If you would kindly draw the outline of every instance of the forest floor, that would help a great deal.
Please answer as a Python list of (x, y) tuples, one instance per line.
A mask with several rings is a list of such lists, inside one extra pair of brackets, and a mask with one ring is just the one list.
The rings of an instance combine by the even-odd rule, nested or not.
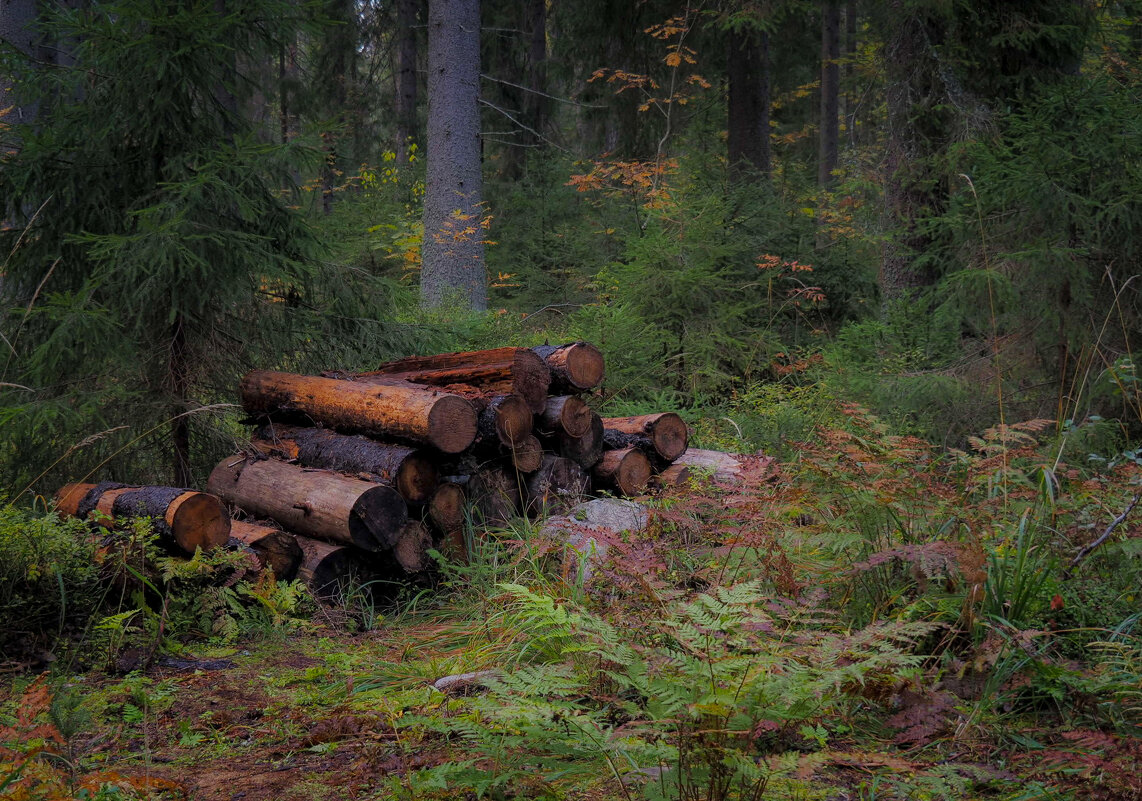
[[(469, 565), (445, 569), (438, 586), (405, 594), (396, 604), (330, 609), (223, 642), (194, 640), (132, 672), (68, 674), (55, 664), (50, 698), (31, 670), (0, 687), (0, 748), (14, 737), (28, 754), (41, 737), (58, 794), (34, 794), (25, 772), (20, 798), (178, 798), (212, 800), (448, 798), (702, 799), (1142, 799), (1141, 681), (1138, 638), (1118, 620), (1138, 620), (1138, 527), (1128, 524), (1069, 577), (1060, 558), (1094, 539), (1135, 490), (1136, 465), (1103, 478), (1060, 472), (1049, 499), (1025, 481), (996, 492), (994, 448), (951, 470), (918, 440), (877, 435), (857, 419), (857, 432), (834, 432), (786, 466), (752, 459), (739, 486), (700, 482), (652, 501), (647, 529), (615, 536), (587, 582), (563, 550), (525, 522), (484, 536)], [(1033, 476), (1041, 460), (1031, 435), (1007, 444), (1002, 466)], [(431, 686), (438, 678), (489, 670), (496, 674), (442, 693)], [(1052, 541), (1032, 539), (1041, 516)], [(959, 532), (994, 532), (991, 543)]]

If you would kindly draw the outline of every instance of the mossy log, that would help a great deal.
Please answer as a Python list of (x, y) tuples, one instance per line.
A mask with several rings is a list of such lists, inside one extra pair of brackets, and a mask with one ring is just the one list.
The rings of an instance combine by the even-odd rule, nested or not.
[(659, 458), (667, 462), (673, 462), (686, 451), (688, 444), (688, 428), (680, 416), (672, 412), (618, 418), (604, 418), (603, 423), (606, 433), (604, 440), (606, 447), (613, 449), (622, 449), (634, 446), (650, 450)]
[(593, 388), (601, 384), (605, 375), (605, 364), (603, 354), (594, 346), (584, 341), (555, 346), (547, 345), (534, 347), (533, 351), (542, 358), (552, 374), (552, 386), (555, 391), (562, 393), (574, 393)]
[(211, 474), (207, 484), (208, 489), (248, 514), (273, 519), (290, 531), (330, 542), (353, 546), (368, 551), (381, 551), (392, 548), (408, 518), (407, 505), (393, 487), (346, 476), (330, 471), (308, 469), (270, 459), (252, 460), (231, 456), (221, 461)]
[(605, 451), (599, 463), (594, 467), (593, 476), (600, 485), (612, 488), (624, 495), (631, 496), (638, 495), (646, 489), (652, 472), (650, 460), (641, 450), (633, 447), (626, 449)]
[(133, 486), (107, 482), (98, 484), (68, 484), (55, 493), (57, 511), (84, 519), (94, 511), (115, 521), (144, 517), (151, 518), (153, 527), (161, 540), (188, 554), (193, 554), (198, 547), (206, 551), (225, 545), (230, 537), (230, 518), (224, 503), (213, 495), (188, 489), (156, 486)]
[(434, 462), (424, 450), (395, 444), (380, 442), (361, 435), (346, 435), (320, 428), (307, 428), (271, 423), (259, 427), (255, 432), (252, 444), (260, 450), (280, 455), (307, 467), (330, 469), (345, 473), (365, 473), (378, 482), (391, 485), (410, 503), (423, 503), (429, 499), (440, 477)]
[(460, 453), (474, 441), (477, 431), (476, 411), (468, 399), (400, 381), (388, 382), (351, 381), (254, 369), (240, 383), (240, 394), (246, 411), (257, 414), (278, 414), (306, 418), (334, 428), (426, 443), (446, 453)]

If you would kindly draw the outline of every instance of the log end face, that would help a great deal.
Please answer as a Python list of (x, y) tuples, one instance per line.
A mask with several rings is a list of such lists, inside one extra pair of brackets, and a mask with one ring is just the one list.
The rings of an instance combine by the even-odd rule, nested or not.
[(478, 419), (475, 410), (471, 403), (465, 399), (454, 395), (444, 395), (439, 397), (433, 405), (428, 416), (428, 438), (431, 445), (446, 453), (459, 453), (466, 449), (476, 439)]
[(527, 435), (516, 442), (511, 451), (512, 463), (516, 470), (522, 473), (532, 473), (540, 468), (543, 458), (543, 451), (541, 442), (533, 435)]
[(435, 464), (426, 454), (415, 452), (404, 459), (395, 476), (394, 486), (407, 502), (414, 503), (423, 503), (428, 501), (432, 496), (439, 482), (439, 473)]
[(551, 371), (544, 359), (530, 349), (521, 348), (516, 350), (512, 372), (515, 392), (525, 398), (531, 412), (536, 414), (542, 413), (546, 405), (548, 392), (552, 379)]
[(671, 462), (678, 458), (688, 449), (688, 428), (683, 419), (677, 414), (671, 412), (662, 414), (654, 425), (653, 441), (657, 452), (664, 459)]
[(652, 466), (648, 457), (638, 449), (631, 449), (623, 459), (616, 475), (616, 486), (625, 494), (631, 496), (640, 494), (646, 489), (652, 474)]
[(605, 376), (605, 361), (601, 352), (593, 345), (583, 342), (572, 344), (566, 351), (566, 369), (570, 383), (582, 390), (590, 389), (601, 384)]
[(499, 400), (495, 406), (495, 426), (497, 438), (503, 443), (510, 446), (523, 440), (532, 431), (533, 415), (529, 402), (519, 395), (508, 395)]
[(572, 396), (565, 399), (562, 406), (560, 419), (564, 432), (569, 436), (578, 438), (584, 436), (591, 430), (594, 414), (590, 407), (579, 398)]
[(194, 553), (196, 548), (208, 551), (225, 545), (230, 538), (231, 522), (225, 503), (218, 497), (209, 493), (193, 492), (185, 495), (174, 510), (169, 522), (176, 542), (180, 548), (188, 553)]
[(375, 485), (360, 495), (354, 504), (350, 513), (349, 528), (355, 545), (366, 550), (374, 551), (383, 550), (394, 546), (403, 528), (408, 521), (408, 509), (403, 497), (392, 487), (381, 485)]

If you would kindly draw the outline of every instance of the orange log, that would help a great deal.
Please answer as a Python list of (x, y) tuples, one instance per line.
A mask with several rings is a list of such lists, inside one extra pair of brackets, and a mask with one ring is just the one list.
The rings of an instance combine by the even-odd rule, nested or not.
[(552, 374), (552, 384), (557, 391), (572, 393), (590, 389), (600, 384), (605, 376), (605, 366), (603, 354), (593, 345), (583, 342), (578, 342), (557, 346), (545, 345), (532, 348), (545, 362)]
[(542, 413), (537, 416), (538, 427), (544, 434), (564, 434), (573, 438), (583, 437), (590, 430), (592, 422), (592, 411), (582, 399), (572, 395), (549, 397)]
[(231, 537), (248, 547), (254, 552), (262, 566), (273, 570), (275, 578), (286, 581), (293, 580), (303, 559), (303, 553), (293, 535), (272, 526), (241, 521), (231, 521)]
[[(618, 418), (603, 418), (603, 425), (607, 432), (604, 441), (609, 448), (620, 449), (636, 445), (644, 447), (649, 446), (657, 456), (668, 462), (672, 462), (686, 451), (688, 443), (688, 429), (681, 417), (672, 412)], [(644, 438), (648, 442), (644, 443), (639, 438)]]
[(529, 349), (507, 347), (495, 349), (406, 358), (381, 365), (377, 370), (356, 375), (358, 379), (380, 378), (397, 379), (418, 384), (445, 386), (452, 384), (462, 384), (501, 394), (517, 394), (524, 398), (533, 412), (538, 413), (543, 409), (551, 378), (550, 372), (543, 360)]
[(222, 460), (210, 475), (207, 486), (214, 493), (251, 515), (273, 519), (289, 530), (322, 540), (353, 546), (369, 551), (386, 550), (394, 545), (408, 517), (405, 501), (392, 487), (347, 476), (329, 471), (313, 470), (269, 459), (249, 461), (240, 456), (232, 456)]
[(474, 441), (477, 431), (476, 413), (470, 402), (460, 397), (401, 382), (384, 383), (353, 381), (260, 370), (255, 370), (245, 375), (239, 387), (244, 407), (250, 412), (261, 414), (283, 413), (309, 417), (329, 426), (383, 436), (392, 436), (429, 444), (447, 453), (460, 453)]
[(631, 447), (623, 450), (606, 451), (598, 464), (594, 468), (593, 475), (602, 485), (612, 487), (627, 496), (637, 495), (645, 490), (652, 472), (650, 460), (643, 452), (636, 448)]
[(151, 486), (129, 486), (107, 482), (102, 484), (68, 484), (56, 493), (57, 511), (84, 519), (94, 511), (114, 521), (150, 516), (155, 531), (161, 539), (191, 555), (198, 548), (208, 550), (225, 545), (230, 536), (230, 518), (222, 501), (213, 495), (186, 489)]

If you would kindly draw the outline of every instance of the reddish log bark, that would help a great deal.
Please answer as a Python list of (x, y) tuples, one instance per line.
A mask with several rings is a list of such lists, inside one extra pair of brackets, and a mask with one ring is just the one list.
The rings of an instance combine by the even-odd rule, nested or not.
[(330, 469), (345, 473), (366, 473), (380, 483), (392, 485), (409, 503), (424, 503), (435, 489), (439, 477), (436, 467), (425, 451), (400, 445), (379, 442), (360, 435), (345, 435), (318, 428), (302, 428), (274, 423), (261, 426), (255, 432), (252, 444), (258, 449), (294, 460), (303, 466)]
[(356, 375), (357, 379), (381, 378), (396, 379), (413, 383), (440, 386), (462, 384), (501, 394), (517, 394), (525, 399), (533, 413), (542, 412), (552, 376), (544, 361), (529, 349), (508, 347), (489, 350), (443, 354), (419, 357), (410, 357), (381, 365), (377, 370)]
[(475, 440), (477, 425), (476, 414), (470, 402), (460, 397), (401, 382), (384, 383), (352, 381), (259, 370), (246, 374), (241, 383), (240, 392), (244, 408), (253, 413), (266, 414), (281, 413), (305, 416), (332, 427), (382, 436), (389, 436), (427, 443), (447, 453), (460, 453)]
[(303, 558), (303, 553), (293, 535), (272, 526), (241, 521), (231, 521), (231, 537), (251, 549), (257, 557), (262, 566), (272, 569), (275, 577), (280, 580), (289, 581), (294, 579)]
[(573, 393), (593, 388), (601, 383), (605, 375), (605, 365), (602, 353), (593, 345), (583, 342), (578, 342), (557, 346), (545, 345), (532, 348), (545, 362), (552, 374), (552, 383), (555, 390), (560, 392)]
[(572, 395), (548, 397), (544, 410), (536, 418), (537, 426), (542, 432), (551, 435), (564, 434), (573, 438), (583, 437), (590, 430), (592, 421), (592, 411), (582, 399)]
[(526, 483), (527, 512), (534, 516), (562, 514), (583, 500), (589, 494), (591, 487), (590, 476), (573, 460), (548, 454), (544, 456), (539, 470), (529, 477)]
[(688, 430), (684, 421), (674, 412), (661, 413), (621, 418), (604, 418), (603, 423), (606, 430), (613, 432), (607, 435), (616, 448), (627, 447), (640, 444), (637, 437), (645, 437), (658, 457), (668, 462), (673, 462), (686, 451), (688, 440)]
[(606, 451), (598, 464), (594, 468), (593, 475), (600, 484), (613, 488), (627, 496), (637, 495), (644, 491), (650, 478), (652, 470), (649, 458), (640, 450), (634, 447), (621, 450)]
[(354, 546), (369, 551), (385, 550), (393, 546), (408, 518), (406, 502), (392, 487), (345, 476), (331, 471), (312, 470), (272, 460), (247, 461), (241, 457), (229, 457), (218, 463), (206, 484), (214, 493), (249, 514), (273, 519), (289, 530), (327, 541)]
[(56, 493), (57, 509), (61, 512), (86, 519), (93, 511), (117, 521), (141, 517), (150, 517), (155, 531), (162, 540), (188, 554), (193, 554), (198, 547), (208, 551), (226, 544), (230, 536), (230, 519), (222, 500), (212, 495), (187, 489), (147, 486), (129, 486), (107, 482), (100, 484), (68, 484)]

